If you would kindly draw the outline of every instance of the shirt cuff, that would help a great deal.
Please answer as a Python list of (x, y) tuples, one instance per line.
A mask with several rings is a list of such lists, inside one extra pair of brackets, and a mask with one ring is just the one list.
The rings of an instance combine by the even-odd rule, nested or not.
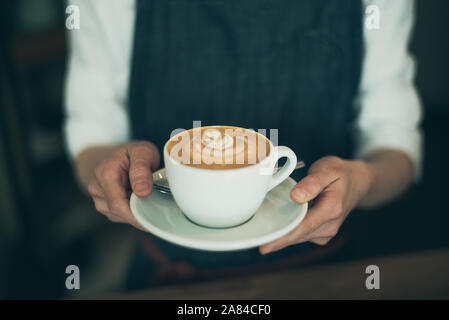
[(65, 134), (65, 144), (68, 152), (73, 160), (80, 152), (90, 147), (97, 146), (113, 145), (123, 143), (129, 141), (130, 137), (129, 128), (128, 124), (123, 123), (119, 124), (111, 125), (99, 123), (98, 121), (93, 121), (85, 119), (83, 120), (75, 120), (71, 119), (70, 121), (66, 121), (64, 128)]
[(402, 129), (396, 126), (392, 127), (385, 126), (381, 128), (377, 128), (375, 132), (362, 134), (359, 138), (358, 146), (356, 149), (354, 156), (357, 159), (363, 159), (371, 153), (377, 150), (384, 149), (393, 149), (401, 151), (408, 155), (414, 167), (414, 181), (415, 183), (420, 181), (422, 174), (423, 159), (422, 155), (423, 143), (423, 133), (418, 129), (410, 129), (406, 128)]

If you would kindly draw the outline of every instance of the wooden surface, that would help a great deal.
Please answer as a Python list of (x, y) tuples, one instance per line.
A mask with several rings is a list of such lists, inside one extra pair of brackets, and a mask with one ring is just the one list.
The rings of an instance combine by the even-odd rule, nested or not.
[[(413, 253), (397, 256), (373, 258), (366, 260), (294, 270), (254, 276), (179, 286), (171, 286), (115, 295), (107, 298), (118, 299), (449, 299), (449, 249), (417, 253)], [(365, 272), (366, 267), (374, 264), (380, 268), (380, 290), (368, 290), (365, 286), (365, 281), (368, 276)]]

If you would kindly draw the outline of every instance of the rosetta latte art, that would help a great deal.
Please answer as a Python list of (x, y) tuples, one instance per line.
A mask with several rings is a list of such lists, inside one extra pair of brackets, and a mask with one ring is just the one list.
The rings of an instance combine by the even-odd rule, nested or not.
[(193, 146), (193, 159), (198, 156), (198, 152), (201, 156), (202, 162), (206, 164), (223, 164), (221, 163), (230, 164), (234, 164), (234, 158), (236, 158), (236, 163), (239, 158), (244, 162), (243, 153), (247, 144), (243, 136), (235, 136), (235, 137), (227, 132), (223, 133), (216, 129), (208, 129), (202, 133), (200, 141), (194, 137), (192, 142)]

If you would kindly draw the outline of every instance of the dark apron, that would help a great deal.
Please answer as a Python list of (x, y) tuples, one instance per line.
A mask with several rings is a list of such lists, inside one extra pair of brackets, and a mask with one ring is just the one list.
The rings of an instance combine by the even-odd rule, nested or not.
[[(309, 165), (323, 156), (332, 155), (349, 158), (352, 150), (351, 124), (356, 115), (353, 102), (359, 83), (362, 55), (362, 0), (137, 0), (137, 12), (129, 96), (129, 109), (133, 139), (153, 141), (161, 150), (175, 128), (192, 128), (192, 121), (201, 120), (203, 126), (221, 124), (257, 129), (279, 129), (278, 144), (289, 146)], [(178, 259), (186, 259), (197, 265), (215, 265), (259, 263), (276, 256), (261, 257), (256, 249), (234, 253), (211, 253), (186, 249), (158, 240), (168, 254)], [(292, 175), (297, 181), (305, 174), (306, 169)], [(294, 247), (284, 253), (299, 249)]]

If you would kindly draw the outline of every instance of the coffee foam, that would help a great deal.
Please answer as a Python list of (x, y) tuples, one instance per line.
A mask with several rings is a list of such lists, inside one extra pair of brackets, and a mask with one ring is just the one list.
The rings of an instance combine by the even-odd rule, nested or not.
[(181, 133), (171, 138), (167, 145), (167, 151), (171, 157), (182, 164), (195, 167), (211, 169), (228, 169), (244, 167), (258, 163), (267, 157), (270, 152), (270, 144), (268, 139), (254, 131), (237, 127), (219, 126), (207, 127), (195, 128)]

